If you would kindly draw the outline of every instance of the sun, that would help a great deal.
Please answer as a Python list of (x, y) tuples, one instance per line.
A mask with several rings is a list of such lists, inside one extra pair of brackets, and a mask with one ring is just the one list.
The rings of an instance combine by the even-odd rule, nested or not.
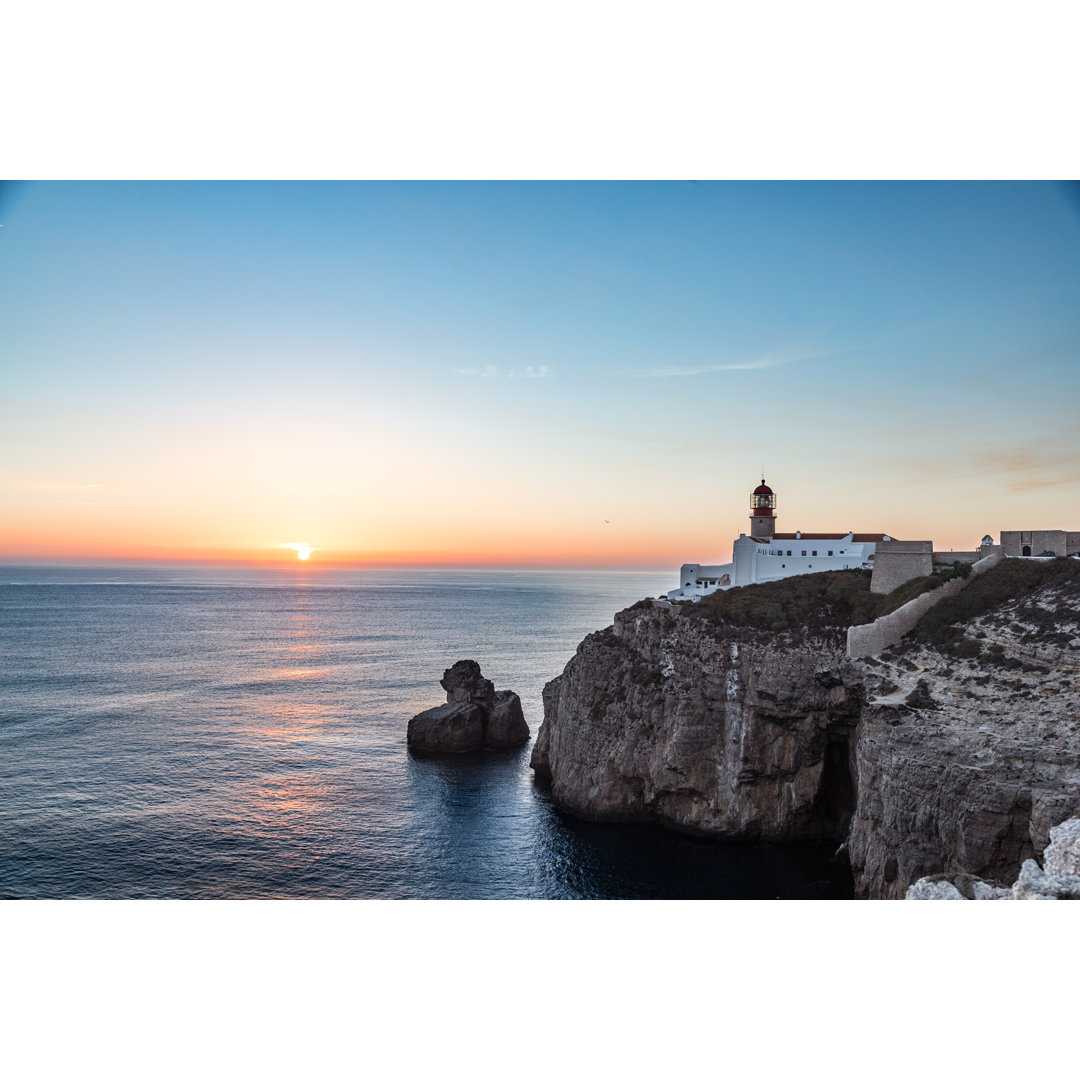
[(302, 561), (306, 561), (310, 559), (311, 554), (318, 549), (304, 542), (296, 542), (279, 545), (281, 547), (291, 549), (295, 551), (298, 559)]

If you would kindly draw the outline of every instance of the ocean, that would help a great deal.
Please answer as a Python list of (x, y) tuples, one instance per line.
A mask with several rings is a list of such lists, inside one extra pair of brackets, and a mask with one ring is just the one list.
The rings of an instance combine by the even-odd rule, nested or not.
[(672, 574), (625, 572), (351, 571), (299, 565), (294, 569), (176, 568), (0, 568), (0, 897), (9, 898), (833, 899), (851, 897), (851, 877), (826, 845), (719, 844), (651, 826), (584, 823), (560, 814), (527, 765), (532, 747), (445, 759), (413, 758), (404, 741), (413, 714), (446, 700), (437, 680), (456, 659), (474, 658), (497, 688), (518, 692), (534, 739), (542, 719), (541, 687), (560, 673), (584, 635), (609, 625), (616, 610), (672, 587)]

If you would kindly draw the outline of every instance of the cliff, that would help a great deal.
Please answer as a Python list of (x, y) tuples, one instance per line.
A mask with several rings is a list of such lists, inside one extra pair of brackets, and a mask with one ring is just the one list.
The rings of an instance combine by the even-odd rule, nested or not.
[(837, 572), (723, 593), (715, 604), (677, 605), (644, 601), (616, 616), (613, 626), (584, 639), (565, 671), (544, 690), (544, 715), (531, 762), (564, 810), (590, 818), (654, 821), (716, 837), (777, 840), (830, 839), (847, 843), (859, 897), (901, 897), (909, 884), (930, 873), (955, 872), (1000, 879), (1016, 876), (1023, 861), (1043, 852), (1051, 826), (1080, 810), (1080, 565), (1025, 567), (1022, 581), (1006, 563), (927, 614), (906, 643), (876, 658), (845, 658), (846, 624), (867, 611), (856, 578)]
[(863, 704), (861, 678), (845, 656), (842, 636), (822, 629), (809, 639), (790, 632), (766, 632), (748, 626), (718, 627), (694, 608), (645, 601), (615, 616), (614, 626), (585, 638), (561, 676), (544, 687), (544, 719), (531, 760), (535, 772), (549, 780), (558, 805), (585, 817), (654, 821), (719, 837), (787, 840), (841, 837), (852, 808), (850, 741)]

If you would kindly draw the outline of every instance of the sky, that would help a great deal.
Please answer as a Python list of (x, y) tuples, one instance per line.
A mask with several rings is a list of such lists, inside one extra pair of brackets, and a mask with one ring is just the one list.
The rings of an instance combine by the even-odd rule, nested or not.
[(1007, 528), (1080, 528), (1080, 199), (1070, 185), (1023, 182), (686, 182), (549, 183), (56, 182), (5, 184), (0, 203), (0, 561), (129, 560), (294, 561), (305, 543), (313, 564), (653, 568), (727, 561), (733, 539), (748, 528), (749, 496), (763, 475), (777, 493), (779, 529), (878, 531), (964, 550)]

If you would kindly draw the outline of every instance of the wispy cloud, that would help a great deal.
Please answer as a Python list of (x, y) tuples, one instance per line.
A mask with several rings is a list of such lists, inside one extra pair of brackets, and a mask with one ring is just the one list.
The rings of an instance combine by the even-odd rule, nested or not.
[(1055, 447), (1058, 436), (1053, 432), (1048, 432), (1046, 443), (1042, 446), (1033, 444), (965, 452), (959, 451), (954, 454), (911, 458), (898, 465), (904, 476), (920, 483), (936, 483), (969, 479), (975, 480), (991, 478), (1006, 492), (1021, 492), (1080, 483), (1080, 450), (1071, 446)]
[(103, 485), (97, 484), (35, 483), (19, 484), (20, 490), (71, 493), (100, 489)]
[(694, 376), (726, 371), (760, 370), (815, 359), (821, 359), (835, 354), (838, 350), (819, 351), (795, 350), (779, 350), (744, 359), (721, 363), (681, 367), (668, 367), (629, 373), (638, 378), (665, 378)]
[(524, 368), (515, 369), (505, 368), (495, 365), (489, 364), (481, 367), (459, 368), (452, 369), (455, 375), (468, 376), (484, 378), (523, 379), (535, 379), (552, 377), (555, 372), (547, 365), (529, 365)]
[(1059, 449), (1048, 446), (1030, 446), (990, 451), (977, 454), (976, 461), (983, 471), (999, 476), (1011, 492), (1052, 487), (1080, 482), (1080, 451), (1072, 446)]
[(110, 488), (98, 483), (88, 484), (63, 481), (52, 481), (27, 478), (0, 471), (0, 492), (11, 494), (17, 493), (16, 498), (34, 503), (46, 503), (51, 502), (74, 506), (83, 505), (98, 505), (98, 497), (103, 495), (109, 497)]

